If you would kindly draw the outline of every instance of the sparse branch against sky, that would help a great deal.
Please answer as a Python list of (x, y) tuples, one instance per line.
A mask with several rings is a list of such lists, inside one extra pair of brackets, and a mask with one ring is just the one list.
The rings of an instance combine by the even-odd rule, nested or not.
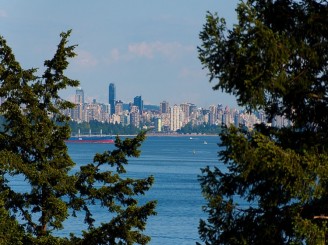
[[(226, 18), (228, 25), (236, 24), (236, 15), (235, 10), (238, 0), (180, 0), (176, 1), (152, 0), (125, 1), (99, 0), (93, 2), (84, 0), (56, 1), (32, 0), (34, 1), (14, 0), (8, 1), (0, 0), (0, 33), (5, 39), (24, 68), (38, 67), (43, 70), (43, 61), (52, 57), (59, 39), (59, 34), (63, 31), (73, 29), (69, 44), (78, 44), (76, 51), (79, 56), (72, 60), (67, 75), (73, 79), (79, 79), (87, 97), (94, 98), (98, 101), (106, 103), (108, 99), (108, 83), (116, 83), (117, 98), (125, 102), (133, 101), (133, 96), (142, 95), (145, 104), (158, 104), (165, 99), (171, 104), (189, 102), (206, 107), (212, 104), (221, 103), (232, 107), (236, 107), (235, 99), (231, 96), (212, 90), (205, 71), (198, 59), (197, 48), (200, 44), (199, 34), (205, 21), (206, 11), (218, 12), (219, 16)], [(63, 91), (62, 96), (67, 99), (74, 94), (75, 90)]]

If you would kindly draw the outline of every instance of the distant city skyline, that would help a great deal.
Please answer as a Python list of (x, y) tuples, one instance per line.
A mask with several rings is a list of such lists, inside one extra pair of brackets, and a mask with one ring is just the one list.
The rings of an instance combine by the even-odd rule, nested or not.
[[(263, 111), (257, 111), (253, 113), (248, 113), (247, 111), (229, 107), (222, 104), (211, 105), (208, 108), (200, 107), (191, 102), (170, 104), (170, 101), (162, 101), (159, 106), (144, 108), (142, 96), (135, 96), (132, 103), (127, 104), (126, 108), (121, 100), (112, 101), (115, 96), (115, 84), (109, 84), (108, 97), (108, 103), (101, 103), (95, 99), (90, 103), (84, 103), (84, 91), (80, 88), (77, 89), (75, 95), (75, 107), (62, 112), (74, 121), (81, 122), (89, 122), (93, 120), (100, 122), (107, 122), (124, 126), (132, 125), (136, 128), (150, 129), (154, 132), (175, 132), (189, 123), (194, 126), (205, 125), (234, 125), (237, 127), (241, 126), (249, 128), (253, 128), (254, 124), (259, 123), (268, 123), (265, 115)], [(276, 116), (271, 124), (280, 127), (290, 125), (290, 121), (283, 117)]]
[(174, 103), (172, 104), (168, 101), (162, 101), (159, 106), (150, 106), (146, 109), (144, 106), (142, 96), (135, 96), (133, 102), (129, 102), (124, 109), (124, 104), (120, 99), (113, 101), (116, 95), (115, 84), (110, 83), (108, 93), (108, 103), (103, 103), (93, 99), (91, 103), (84, 102), (84, 89), (78, 88), (75, 92), (75, 107), (61, 111), (66, 115), (70, 117), (73, 121), (82, 122), (98, 121), (99, 122), (107, 122), (124, 126), (132, 125), (136, 128), (150, 129), (154, 132), (176, 132), (189, 123), (193, 126), (206, 125), (232, 125), (246, 127), (250, 129), (257, 123), (270, 123), (275, 126), (280, 127), (290, 125), (290, 121), (284, 117), (276, 116), (271, 122), (267, 122), (267, 118), (263, 111), (257, 111), (250, 113), (244, 110), (239, 110), (220, 103), (211, 105), (207, 108), (201, 107), (191, 101), (183, 103)]
[[(208, 83), (207, 71), (202, 69), (201, 63), (198, 59), (197, 46), (200, 46), (199, 34), (205, 22), (207, 11), (218, 12), (219, 16), (225, 18), (229, 27), (237, 22), (235, 10), (238, 0), (223, 1), (201, 0), (191, 0), (169, 1), (153, 0), (125, 1), (101, 0), (94, 2), (84, 0), (63, 2), (38, 0), (30, 1), (11, 0), (2, 2), (0, 9), (0, 33), (5, 39), (23, 68), (39, 68), (39, 73), (42, 74), (44, 61), (52, 58), (59, 41), (59, 34), (72, 28), (72, 34), (68, 41), (70, 45), (77, 44), (76, 51), (77, 57), (69, 60), (70, 64), (67, 71), (67, 77), (81, 81), (80, 86), (86, 91), (85, 96), (86, 102), (93, 98), (98, 101), (107, 102), (108, 83), (114, 83), (122, 101), (132, 100), (137, 95), (142, 95), (145, 104), (158, 104), (164, 100), (169, 100), (172, 104), (190, 100), (203, 107), (220, 102), (236, 108), (236, 101), (234, 97), (212, 89), (216, 82)], [(61, 96), (67, 99), (74, 94), (75, 87), (62, 92)]]
[[(157, 106), (161, 112), (163, 106), (163, 112), (166, 113), (168, 112), (169, 108), (175, 105), (179, 105), (187, 103), (193, 104), (201, 108), (207, 109), (214, 105), (223, 105), (230, 108), (239, 110), (243, 108), (228, 105), (223, 102), (219, 101), (214, 102), (207, 106), (203, 106), (199, 105), (192, 101), (192, 99), (184, 101), (173, 103), (168, 100), (169, 99), (164, 99), (158, 103), (144, 103), (145, 98), (141, 95), (136, 95), (131, 98), (127, 100), (122, 100), (120, 97), (120, 91), (117, 92), (115, 83), (109, 83), (107, 87), (107, 97), (103, 100), (99, 100), (95, 98), (88, 95), (88, 91), (85, 90), (81, 87), (75, 88), (74, 93), (68, 96), (68, 101), (75, 103), (81, 103), (82, 101), (87, 104), (96, 102), (98, 103), (111, 105), (111, 110), (112, 110), (112, 106), (111, 102), (115, 101), (126, 105), (131, 104), (137, 105), (142, 108), (145, 106)], [(115, 112), (115, 103), (113, 109)], [(109, 94), (113, 92), (115, 94)], [(111, 114), (115, 114), (112, 111)]]

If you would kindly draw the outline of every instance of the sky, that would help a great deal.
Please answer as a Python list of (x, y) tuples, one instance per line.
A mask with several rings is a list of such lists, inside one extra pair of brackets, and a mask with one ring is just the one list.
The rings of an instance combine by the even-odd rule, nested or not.
[[(119, 0), (98, 0), (94, 1), (80, 0), (55, 1), (35, 0), (0, 0), (0, 35), (4, 37), (23, 68), (39, 68), (39, 75), (44, 71), (43, 62), (53, 57), (60, 39), (60, 33), (72, 29), (69, 45), (78, 45), (75, 50), (77, 57), (69, 60), (70, 64), (66, 74), (69, 78), (79, 80), (87, 101), (94, 99), (102, 103), (108, 103), (108, 85), (113, 82), (116, 86), (116, 99), (121, 100), (126, 103), (131, 102), (135, 96), (142, 96), (144, 103), (158, 105), (163, 101), (168, 101), (171, 105), (189, 102), (205, 108), (211, 105), (222, 104), (233, 108), (237, 106), (235, 98), (220, 91), (212, 91), (215, 81), (210, 84), (207, 70), (203, 68), (198, 58), (197, 47), (201, 45), (199, 34), (205, 22), (206, 12), (217, 12), (219, 16), (225, 18), (229, 28), (238, 21), (235, 12), (238, 0)], [(66, 99), (73, 101), (76, 87), (62, 91), (61, 96)]]

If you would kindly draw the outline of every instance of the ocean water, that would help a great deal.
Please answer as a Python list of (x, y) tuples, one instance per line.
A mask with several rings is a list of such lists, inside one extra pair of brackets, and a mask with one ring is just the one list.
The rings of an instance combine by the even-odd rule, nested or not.
[[(151, 189), (145, 194), (144, 200), (157, 200), (156, 216), (151, 216), (148, 221), (145, 233), (151, 237), (150, 245), (165, 244), (194, 244), (199, 241), (198, 228), (199, 220), (206, 217), (202, 210), (205, 201), (202, 196), (198, 177), (201, 173), (200, 169), (208, 166), (219, 165), (217, 154), (219, 148), (217, 144), (219, 141), (219, 136), (193, 136), (192, 138), (183, 136), (175, 137), (170, 137), (149, 136), (143, 144), (141, 148), (141, 156), (138, 158), (131, 158), (126, 168), (128, 177), (142, 178), (152, 175), (155, 177), (155, 182)], [(69, 144), (69, 153), (72, 158), (77, 164), (77, 168), (82, 164), (91, 162), (95, 153), (113, 149), (113, 145), (95, 144)], [(69, 220), (66, 223), (65, 233), (60, 234), (65, 235), (73, 232), (78, 234), (85, 226), (82, 220), (77, 218), (73, 221)], [(95, 219), (100, 222), (105, 221), (109, 217), (104, 216), (100, 209), (95, 208)]]
[[(219, 163), (218, 156), (219, 148), (217, 144), (219, 141), (219, 136), (193, 136), (193, 138), (181, 136), (177, 137), (169, 136), (164, 137), (156, 136), (149, 136), (142, 145), (140, 158), (129, 158), (129, 163), (126, 167), (128, 177), (139, 178), (143, 178), (153, 174), (155, 182), (150, 190), (141, 199), (141, 201), (154, 200), (158, 202), (156, 209), (157, 215), (149, 217), (145, 233), (151, 237), (150, 245), (161, 245), (166, 244), (175, 245), (194, 244), (199, 240), (198, 227), (201, 217), (206, 219), (206, 215), (202, 210), (202, 206), (206, 204), (201, 192), (201, 188), (197, 178), (201, 173), (200, 169), (209, 166), (223, 166)], [(112, 150), (115, 145), (103, 144), (68, 144), (69, 153), (76, 165), (73, 171), (78, 170), (80, 166), (91, 162), (96, 152), (101, 153), (107, 150)], [(77, 218), (70, 218), (65, 221), (63, 230), (54, 233), (59, 236), (67, 236), (71, 233), (78, 235), (87, 228), (83, 221), (83, 214), (78, 214)], [(110, 214), (98, 206), (92, 208), (94, 216), (98, 223), (105, 222), (110, 219)], [(25, 188), (24, 179), (19, 180), (15, 178), (16, 189)]]

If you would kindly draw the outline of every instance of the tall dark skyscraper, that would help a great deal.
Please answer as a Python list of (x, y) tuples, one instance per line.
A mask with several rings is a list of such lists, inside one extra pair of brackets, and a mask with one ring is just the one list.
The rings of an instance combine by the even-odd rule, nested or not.
[(110, 108), (110, 113), (111, 115), (115, 114), (115, 110), (116, 94), (116, 90), (115, 85), (114, 83), (110, 83), (109, 86), (109, 98), (108, 96), (109, 100)]
[(141, 96), (136, 96), (134, 99), (134, 104), (136, 107), (137, 105), (139, 109), (139, 113), (142, 114), (143, 110), (143, 101)]

